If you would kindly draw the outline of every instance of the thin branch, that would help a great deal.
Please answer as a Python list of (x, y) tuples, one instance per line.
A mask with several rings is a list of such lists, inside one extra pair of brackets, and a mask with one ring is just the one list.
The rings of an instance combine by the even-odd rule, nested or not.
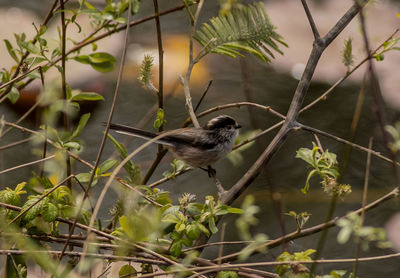
[(188, 112), (194, 127), (200, 127), (200, 126), (193, 108), (189, 86), (190, 78), (195, 61), (193, 59), (193, 38), (195, 31), (196, 26), (199, 16), (201, 10), (204, 3), (204, 0), (199, 0), (195, 15), (194, 20), (191, 25), (190, 33), (189, 58), (189, 63), (185, 78), (181, 77), (182, 85), (183, 83), (185, 97), (186, 101), (185, 106)]
[[(301, 109), (300, 112), (301, 113), (309, 109), (316, 104), (321, 101), (326, 99), (326, 97), (344, 81), (354, 72), (372, 57), (369, 56), (367, 56), (349, 71), (341, 78), (334, 83), (329, 89), (320, 96), (310, 103)], [(383, 45), (389, 41), (398, 33), (399, 29), (396, 29), (390, 36), (377, 47), (376, 48), (371, 54), (371, 56), (373, 56), (379, 49), (383, 47)]]
[[(362, 199), (361, 206), (362, 210), (360, 216), (361, 222), (360, 226), (362, 226), (364, 222), (365, 214), (365, 207), (367, 200), (367, 196), (369, 179), (371, 162), (371, 153), (368, 153), (367, 158), (366, 168), (364, 182), (363, 194)], [(353, 273), (354, 277), (357, 277), (358, 260), (360, 251), (361, 243), (361, 239), (358, 235), (356, 242), (357, 240), (355, 255), (356, 260), (354, 263), (353, 269)], [(371, 137), (369, 141), (369, 148), (371, 151), (373, 142), (373, 138)]]
[[(29, 51), (25, 51), (25, 52), (22, 56), (11, 78), (11, 81), (1, 85), (0, 89), (4, 87), (8, 86), (6, 90), (4, 92), (0, 93), (0, 103), (2, 103), (11, 89), (13, 84), (20, 80), (14, 80), (13, 82), (13, 79), (17, 79), (16, 78), (20, 72), (20, 70), (26, 59), (29, 55), (30, 53)], [(54, 0), (53, 4), (50, 9), (45, 19), (41, 25), (42, 26), (46, 26), (47, 24), (54, 14), (55, 7), (57, 4), (58, 0)], [(36, 37), (31, 41), (34, 45), (37, 41), (37, 37)], [(25, 72), (24, 75), (25, 77), (28, 72)], [(66, 0), (65, 3), (69, 1), (70, 0)]]
[[(65, 15), (64, 0), (59, 0), (61, 13), (60, 12), (61, 30), (61, 67), (62, 69), (60, 73), (61, 75), (61, 83), (62, 95), (65, 102), (64, 107), (65, 111), (63, 114), (63, 122), (65, 131), (69, 131), (70, 127), (69, 120), (66, 110), (67, 104), (67, 98), (66, 75), (66, 30)], [(70, 158), (67, 153), (65, 158), (66, 166), (66, 172), (67, 176), (70, 176), (72, 172), (71, 166), (71, 162)], [(67, 185), (71, 190), (72, 185), (70, 180), (69, 179)]]
[[(133, 257), (131, 256), (120, 256), (108, 254), (88, 253), (85, 256), (93, 258), (99, 258), (105, 260), (125, 261), (129, 261), (149, 264), (162, 265), (169, 265), (162, 261), (150, 259)], [(60, 255), (62, 251), (57, 251), (37, 250), (33, 251), (23, 250), (17, 250), (11, 249), (13, 250), (0, 250), (0, 254), (4, 255), (9, 254), (21, 255), (22, 254), (43, 254)], [(75, 252), (66, 251), (64, 254), (71, 257), (80, 257), (82, 254), (82, 252)]]
[[(369, 74), (374, 105), (373, 109), (374, 109), (377, 117), (383, 138), (385, 147), (390, 155), (390, 157), (394, 162), (395, 158), (395, 154), (388, 145), (392, 141), (390, 135), (386, 129), (385, 129), (387, 124), (384, 106), (382, 99), (382, 94), (380, 86), (378, 77), (372, 59), (368, 59), (368, 70)], [(361, 10), (359, 16), (364, 43), (366, 54), (371, 57), (369, 39), (367, 33), (364, 15), (363, 11), (362, 6), (359, 0), (354, 0), (356, 6), (357, 4)], [(395, 162), (392, 166), (393, 170), (393, 174), (397, 184), (400, 188), (400, 179), (397, 168)]]
[(200, 99), (196, 105), (194, 109), (194, 112), (198, 112), (197, 111), (203, 101), (211, 86), (213, 82), (213, 80), (210, 80), (207, 86)]
[(18, 165), (14, 167), (13, 167), (0, 171), (0, 175), (4, 174), (8, 172), (22, 168), (28, 166), (37, 164), (54, 158), (57, 155), (51, 155), (51, 156), (44, 158), (33, 161), (23, 164)]
[[(42, 133), (23, 127), (20, 126), (16, 124), (8, 122), (4, 122), (5, 125), (8, 126), (15, 128), (23, 132), (25, 132), (33, 134), (38, 136), (42, 138), (52, 145), (56, 148), (60, 150), (64, 150), (63, 148), (56, 143), (49, 139), (45, 137)], [(89, 163), (70, 151), (66, 150), (66, 151), (71, 157), (85, 165), (92, 169), (95, 167)]]
[(396, 163), (397, 166), (400, 166), (400, 163), (390, 159), (382, 155), (378, 152), (359, 145), (346, 140), (342, 138), (323, 131), (319, 130), (315, 128), (304, 125), (300, 123), (296, 123), (297, 126), (302, 129), (325, 136), (334, 140), (348, 145), (356, 149), (363, 151), (367, 153), (371, 153), (372, 155), (390, 163)]
[(308, 6), (306, 0), (301, 0), (302, 4), (308, 19), (314, 36), (314, 40), (316, 40), (320, 39), (320, 36), (317, 28), (310, 11)]
[[(119, 27), (99, 35), (90, 39), (86, 38), (66, 52), (66, 56), (79, 50), (84, 47), (113, 34), (125, 30), (128, 26), (132, 27), (154, 19), (154, 18), (158, 16), (162, 16), (184, 9), (186, 5), (181, 5), (174, 8), (169, 9), (159, 13), (159, 15), (154, 15), (142, 18), (142, 19), (132, 21), (131, 20), (129, 24), (125, 24)], [(42, 66), (49, 67), (53, 65), (61, 60), (61, 55), (54, 59), (54, 60), (43, 65), (39, 65), (32, 68), (30, 70), (19, 76), (16, 76), (9, 81), (0, 85), (0, 89), (8, 86), (23, 79), (30, 73), (37, 70)], [(0, 98), (5, 94), (0, 94)], [(0, 103), (4, 100), (1, 98)]]
[[(303, 229), (299, 232), (297, 230), (282, 237), (269, 241), (263, 245), (259, 246), (262, 247), (268, 248), (270, 249), (281, 245), (287, 242), (293, 241), (293, 240), (314, 234), (328, 228), (334, 227), (339, 219), (345, 218), (348, 214), (341, 217), (337, 217), (327, 222), (322, 223), (309, 228)], [(399, 198), (399, 190), (396, 186), (392, 191), (370, 203), (364, 207), (350, 213), (355, 213), (359, 215), (364, 211), (368, 211), (394, 198)], [(237, 259), (237, 257), (243, 252), (238, 252), (236, 253), (230, 254), (221, 258), (214, 259), (214, 261), (221, 259), (224, 262), (233, 261)], [(259, 252), (253, 252), (254, 254)]]
[[(225, 270), (230, 270), (234, 271), (241, 267), (251, 267), (268, 266), (289, 265), (293, 264), (293, 261), (272, 261), (270, 262), (241, 263), (233, 264), (224, 264), (220, 265), (212, 266), (188, 267), (184, 269), (168, 270), (168, 272), (161, 271), (156, 273), (146, 274), (141, 275), (140, 277), (144, 278), (160, 276), (174, 273), (178, 273), (184, 271), (200, 271), (213, 270), (213, 272), (217, 272)], [(352, 263), (356, 260), (353, 258), (346, 258), (342, 259), (308, 260), (296, 261), (296, 264), (305, 264), (320, 263), (327, 264), (348, 263)], [(395, 253), (391, 254), (378, 256), (359, 258), (359, 262), (366, 262), (384, 260), (396, 258), (400, 257), (400, 253)]]
[(31, 139), (29, 138), (25, 138), (27, 139), (23, 139), (6, 145), (0, 146), (0, 151), (2, 150), (6, 150), (6, 149), (14, 147), (19, 145), (22, 144), (29, 142)]
[[(321, 55), (324, 50), (332, 41), (350, 22), (357, 14), (359, 12), (359, 8), (357, 5), (353, 5), (342, 17), (332, 29), (320, 40), (314, 42), (312, 51), (301, 79), (297, 87), (288, 111), (285, 122), (280, 130), (257, 160), (235, 185), (234, 185), (222, 196), (221, 201), (226, 204), (231, 204), (254, 180), (259, 174), (263, 166), (267, 164), (275, 153), (284, 143), (288, 134), (292, 129), (299, 114), (302, 103), (308, 90), (309, 85), (317, 64)], [(204, 237), (202, 240), (206, 240)]]
[(120, 178), (118, 177), (116, 177), (116, 180), (126, 187), (130, 189), (138, 194), (147, 201), (155, 206), (160, 207), (164, 207), (161, 204), (148, 197), (142, 192), (134, 187), (128, 184)]
[[(130, 27), (128, 24), (125, 33), (124, 45), (121, 57), (120, 67), (119, 69), (117, 81), (113, 97), (112, 103), (108, 117), (106, 126), (99, 149), (97, 155), (95, 163), (94, 168), (90, 176), (89, 181), (87, 185), (87, 189), (84, 195), (83, 200), (87, 199), (89, 196), (89, 192), (96, 173), (96, 170), (100, 162), (104, 148), (107, 138), (107, 136), (114, 112), (121, 82), (123, 70), (125, 65), (125, 61), (129, 39), (129, 31)], [(75, 227), (80, 213), (83, 208), (83, 201), (82, 201), (79, 206), (77, 213), (72, 226), (70, 228), (69, 233), (71, 236), (74, 232)], [(130, 22), (131, 14), (131, 6), (132, 4), (130, 0), (127, 11), (127, 22)], [(65, 244), (59, 259), (61, 260), (63, 254), (67, 248), (67, 244), (70, 238), (68, 238), (66, 244)], [(86, 240), (83, 249), (83, 255), (87, 250), (87, 242)], [(83, 262), (85, 258), (84, 254), (81, 259)], [(88, 235), (90, 232), (88, 229)]]
[[(29, 108), (15, 123), (15, 124), (19, 124), (22, 121), (34, 111), (40, 103), (39, 99), (38, 101), (36, 101), (34, 105)], [(10, 127), (4, 131), (1, 135), (1, 137), (4, 137), (8, 132), (12, 130), (12, 128)]]

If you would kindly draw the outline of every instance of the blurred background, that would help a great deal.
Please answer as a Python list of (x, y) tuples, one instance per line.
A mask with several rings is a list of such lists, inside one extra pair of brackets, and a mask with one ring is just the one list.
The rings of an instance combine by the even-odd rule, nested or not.
[[(282, 114), (286, 113), (311, 49), (313, 37), (300, 1), (284, 0), (265, 1), (267, 11), (278, 32), (289, 47), (283, 48), (284, 56), (277, 55), (271, 64), (265, 64), (249, 55), (244, 59), (233, 59), (211, 54), (195, 66), (191, 84), (193, 102), (197, 103), (210, 80), (214, 81), (199, 111), (223, 104), (241, 101), (250, 101), (271, 107)], [(311, 148), (314, 137), (306, 131), (294, 131), (244, 195), (232, 205), (239, 208), (245, 195), (253, 194), (260, 209), (259, 222), (253, 233), (264, 233), (273, 239), (296, 229), (294, 221), (282, 213), (292, 210), (298, 212), (306, 211), (312, 215), (306, 227), (324, 222), (331, 198), (323, 193), (317, 178), (311, 181), (311, 190), (306, 196), (300, 192), (306, 180), (307, 166), (302, 160), (295, 158), (296, 150), (302, 147)], [(154, 20), (131, 28), (127, 60), (113, 122), (140, 127), (152, 132), (158, 98), (144, 89), (137, 80), (140, 64), (145, 54), (153, 54), (157, 60), (157, 36)], [(187, 70), (189, 22), (186, 12), (182, 10), (161, 17), (164, 54), (165, 130), (178, 128), (188, 116), (184, 106), (185, 100), (178, 76)], [(106, 99), (83, 107), (83, 111), (90, 111), (92, 115), (82, 135), (86, 146), (80, 155), (89, 162), (95, 160), (103, 131), (102, 122), (107, 119), (116, 82), (118, 64), (113, 72), (105, 74), (94, 71), (90, 66), (68, 61), (67, 66), (67, 80), (72, 88), (101, 93)], [(351, 135), (350, 127), (365, 70), (363, 66), (326, 99), (300, 116), (298, 121), (346, 139)], [(347, 72), (341, 57), (345, 38), (352, 37), (356, 66), (365, 56), (357, 17), (325, 52), (318, 65), (305, 102), (306, 105), (319, 96)], [(0, 39), (13, 40), (13, 33), (25, 32), (28, 38), (34, 34), (33, 21), (39, 26), (53, 1), (46, 0), (1, 0), (0, 5)], [(342, 144), (320, 136), (322, 147), (337, 154), (339, 162), (347, 165), (342, 182), (351, 184), (353, 193), (337, 205), (335, 217), (360, 207), (367, 154), (356, 150), (351, 151), (347, 161), (343, 161), (346, 147)], [(384, 61), (376, 63), (385, 102), (388, 122), (393, 124), (399, 119), (400, 99), (400, 52), (393, 51), (386, 54)], [(377, 1), (366, 10), (367, 27), (373, 49), (390, 36), (400, 25), (400, 20), (396, 15), (400, 10), (400, 1), (383, 1)], [(274, 130), (242, 152), (243, 162), (234, 165), (227, 157), (215, 165), (219, 179), (227, 189), (234, 184), (248, 169), (278, 131)], [(216, 187), (204, 171), (196, 169), (160, 186), (176, 199), (185, 192), (196, 194), (198, 202), (203, 202), (206, 195), (216, 195)], [(361, 116), (354, 139), (355, 143), (367, 147), (370, 136), (374, 137), (374, 149), (387, 155), (368, 91), (363, 104)], [(308, 1), (321, 35), (325, 34), (354, 2), (349, 0), (323, 1)], [(201, 124), (221, 113), (233, 115), (243, 127), (242, 132), (268, 128), (280, 120), (265, 112), (242, 107), (217, 112), (201, 119)], [(394, 187), (392, 165), (372, 156), (371, 174), (368, 200), (372, 201), (385, 194)], [(33, 103), (41, 83), (32, 83), (21, 95), (21, 99), (14, 105), (1, 103), (0, 112), (8, 122), (15, 122)], [(30, 144), (0, 151), (0, 170), (37, 159)], [(378, 273), (393, 278), (400, 270), (399, 258), (372, 264), (360, 263), (358, 277), (377, 277)], [(329, 232), (322, 258), (353, 258), (355, 247), (351, 240), (345, 247), (336, 242), (337, 228), (332, 228)], [(393, 200), (366, 214), (366, 225), (381, 227), (400, 209), (398, 201)], [(12, 186), (27, 180), (38, 167), (30, 167), (0, 175), (0, 187)], [(119, 60), (124, 40), (122, 32), (98, 42), (99, 51), (109, 52)], [(286, 246), (289, 252), (315, 248), (319, 233), (290, 243)], [(151, 146), (133, 159), (145, 173), (155, 157), (157, 146)], [(220, 7), (217, 1), (206, 1), (199, 20), (203, 22), (217, 15)], [(108, 219), (108, 211), (118, 197), (119, 187), (109, 192), (102, 209), (103, 218)], [(169, 169), (173, 157), (169, 154), (163, 160), (150, 182), (160, 179), (164, 171)], [(133, 20), (154, 14), (152, 1), (144, 1)], [(0, 66), (7, 69), (13, 65), (4, 44), (0, 43)], [(0, 146), (25, 138), (19, 131), (12, 131), (0, 140)], [(114, 134), (131, 151), (144, 142)], [(89, 21), (80, 35), (75, 26), (69, 26), (67, 35), (77, 40), (90, 30)], [(282, 252), (282, 248), (276, 248), (265, 254), (256, 256), (255, 259), (273, 260)], [(325, 274), (331, 269), (351, 269), (351, 264), (320, 265)], [(164, 0), (159, 3), (161, 11), (180, 5), (182, 1)], [(37, 128), (38, 117), (34, 114), (22, 123), (28, 128)], [(49, 24), (49, 36), (57, 37), (58, 20), (54, 19)], [(360, 256), (383, 255), (385, 251), (371, 246), (370, 251)], [(112, 144), (108, 143), (102, 159), (115, 155)], [(80, 164), (73, 164), (75, 174), (87, 170)], [(221, 221), (234, 226), (235, 216), (228, 216)], [(239, 237), (233, 233), (226, 233), (226, 240), (235, 240)], [(216, 249), (209, 248), (204, 255), (214, 257)], [(91, 193), (99, 194), (101, 183)], [(90, 1), (101, 7), (104, 1)], [(220, 235), (215, 235), (210, 241), (217, 241)], [(56, 73), (45, 78), (59, 78)]]

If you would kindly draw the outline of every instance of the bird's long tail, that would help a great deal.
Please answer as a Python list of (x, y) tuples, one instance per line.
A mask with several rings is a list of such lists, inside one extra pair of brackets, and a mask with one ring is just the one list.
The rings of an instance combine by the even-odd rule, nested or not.
[[(146, 131), (139, 129), (123, 125), (118, 124), (110, 123), (110, 129), (114, 130), (118, 133), (141, 138), (148, 140), (150, 140), (159, 135)], [(170, 146), (174, 145), (168, 140), (161, 138), (161, 139), (154, 141), (156, 143)]]

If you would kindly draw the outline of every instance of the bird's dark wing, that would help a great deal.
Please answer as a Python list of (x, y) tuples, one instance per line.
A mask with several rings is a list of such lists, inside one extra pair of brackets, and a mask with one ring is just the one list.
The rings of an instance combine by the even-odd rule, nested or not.
[(213, 141), (211, 132), (202, 128), (186, 128), (184, 129), (179, 129), (172, 134), (165, 137), (168, 141), (172, 141), (178, 143), (198, 148), (206, 149), (210, 149), (214, 148), (217, 144), (214, 139)]

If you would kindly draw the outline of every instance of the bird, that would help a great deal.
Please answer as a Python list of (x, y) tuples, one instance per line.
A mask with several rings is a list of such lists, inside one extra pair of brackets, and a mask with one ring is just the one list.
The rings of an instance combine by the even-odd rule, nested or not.
[(209, 166), (227, 155), (233, 148), (235, 140), (239, 133), (238, 129), (241, 127), (233, 117), (226, 115), (220, 115), (211, 119), (202, 127), (197, 127), (181, 128), (163, 132), (158, 134), (128, 126), (119, 124), (110, 123), (110, 129), (118, 133), (150, 140), (162, 134), (166, 135), (153, 142), (165, 146), (173, 153), (175, 157), (183, 161), (187, 165), (205, 170), (203, 167), (208, 167), (209, 175), (216, 174), (209, 171), (215, 171)]

